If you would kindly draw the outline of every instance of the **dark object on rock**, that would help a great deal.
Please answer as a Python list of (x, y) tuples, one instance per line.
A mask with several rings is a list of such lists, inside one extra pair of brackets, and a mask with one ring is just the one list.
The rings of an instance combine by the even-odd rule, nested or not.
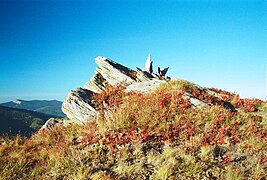
[(78, 136), (80, 137), (77, 137), (72, 140), (72, 144), (74, 145), (78, 145), (78, 144), (82, 143), (85, 138), (82, 136)]
[(168, 66), (168, 68), (164, 68), (162, 71), (159, 66), (158, 68), (158, 73), (159, 77), (165, 77), (166, 74), (169, 68)]
[(223, 159), (224, 153), (225, 155), (225, 150), (223, 150), (220, 146), (216, 145), (214, 149), (214, 154), (213, 155), (214, 159), (218, 159), (219, 158)]
[[(147, 57), (146, 63), (143, 69), (143, 72), (152, 75), (152, 77), (161, 79), (164, 78), (169, 68), (170, 67), (162, 69), (159, 67), (158, 66), (158, 70), (157, 74), (153, 73), (153, 61), (151, 60), (151, 56), (152, 55), (148, 54), (148, 59)], [(170, 79), (169, 77), (166, 79)]]
[(236, 112), (236, 110), (233, 105), (229, 102), (228, 101), (224, 101), (222, 105), (223, 105), (224, 108), (232, 112)]

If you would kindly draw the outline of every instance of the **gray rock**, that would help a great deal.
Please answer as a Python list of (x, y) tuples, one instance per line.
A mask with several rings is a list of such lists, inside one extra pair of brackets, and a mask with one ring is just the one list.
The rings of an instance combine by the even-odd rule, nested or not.
[(129, 85), (135, 82), (146, 81), (148, 81), (155, 77), (152, 76), (152, 75), (145, 71), (143, 71), (139, 68), (135, 71), (122, 65), (115, 62), (107, 58), (99, 56), (95, 59), (98, 66), (93, 77), (84, 85), (84, 88), (93, 92), (98, 93), (99, 93), (108, 86), (113, 86), (119, 84)]
[(70, 124), (71, 122), (72, 121), (61, 119), (63, 118), (51, 118), (47, 120), (45, 124), (41, 127), (39, 131), (47, 130), (51, 130), (53, 127), (60, 126), (66, 126)]
[(206, 103), (196, 98), (191, 94), (187, 92), (185, 92), (185, 96), (187, 99), (188, 97), (190, 102), (194, 107), (198, 108), (203, 107), (208, 107), (210, 106)]
[(82, 123), (88, 122), (92, 121), (97, 114), (97, 111), (94, 106), (92, 102), (93, 92), (89, 90), (80, 88), (75, 89), (77, 90), (73, 90), (69, 92), (62, 105), (62, 109), (63, 113), (65, 113), (69, 119), (73, 120), (77, 120)]
[(221, 95), (220, 94), (208, 89), (209, 88), (205, 88), (205, 91), (209, 94), (215, 97), (220, 98), (221, 98)]
[(136, 73), (137, 79), (138, 82), (143, 81), (149, 81), (153, 78), (154, 78), (152, 75), (145, 71), (140, 70), (142, 69), (137, 68), (136, 72), (138, 73)]
[[(162, 83), (167, 82), (164, 80), (159, 80), (159, 77), (153, 73), (152, 62), (149, 55), (147, 62), (149, 65), (148, 67), (147, 65), (148, 71), (139, 69), (139, 68), (135, 71), (111, 60), (105, 57), (99, 56), (95, 58), (95, 62), (97, 63), (98, 67), (96, 68), (94, 76), (85, 84), (83, 88), (79, 88), (70, 92), (64, 101), (62, 105), (62, 110), (67, 116), (71, 120), (80, 122), (84, 123), (92, 120), (98, 113), (93, 104), (92, 99), (93, 93), (100, 93), (104, 89), (109, 86), (113, 86), (119, 84), (127, 86), (127, 91), (136, 91), (142, 93), (150, 91), (156, 88)], [(106, 114), (110, 114), (108, 111)]]
[(133, 70), (124, 66), (109, 59), (101, 56), (100, 56), (96, 58), (95, 61), (98, 65), (98, 66), (96, 70), (96, 74), (98, 73), (102, 75), (102, 77), (106, 80), (108, 84), (112, 86), (123, 83), (128, 84), (130, 84), (136, 81), (136, 71)]
[(161, 85), (162, 83), (166, 83), (167, 82), (163, 80), (153, 79), (148, 81), (138, 82), (134, 83), (126, 87), (126, 92), (134, 91), (140, 93), (146, 93), (155, 89)]
[(100, 73), (95, 73), (93, 77), (84, 85), (84, 88), (91, 91), (95, 93), (99, 93), (109, 85), (108, 83), (103, 77)]

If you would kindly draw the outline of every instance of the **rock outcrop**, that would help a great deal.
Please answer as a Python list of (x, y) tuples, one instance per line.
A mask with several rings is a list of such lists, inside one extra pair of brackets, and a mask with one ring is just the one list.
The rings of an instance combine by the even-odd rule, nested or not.
[(69, 120), (70, 121), (65, 120), (61, 118), (51, 118), (47, 120), (45, 124), (41, 127), (39, 131), (48, 130), (49, 130), (56, 126), (65, 126), (70, 124), (71, 123), (73, 122)]
[(190, 103), (196, 108), (203, 107), (208, 107), (210, 106), (206, 103), (196, 98), (191, 94), (187, 92), (185, 93), (185, 97), (189, 99)]
[[(91, 79), (85, 84), (83, 88), (79, 88), (70, 92), (64, 101), (62, 107), (62, 111), (66, 114), (69, 119), (79, 122), (84, 123), (89, 121), (93, 119), (98, 113), (94, 106), (92, 102), (92, 97), (94, 93), (99, 93), (108, 86), (112, 86), (116, 85), (121, 84), (126, 86), (126, 92), (135, 91), (141, 93), (145, 93), (153, 90), (161, 84), (165, 82), (171, 78), (165, 77), (167, 72), (168, 68), (164, 68), (162, 71), (158, 66), (158, 72), (156, 75), (153, 71), (153, 62), (149, 53), (144, 69), (137, 68), (137, 70), (133, 70), (116, 62), (102, 56), (96, 57), (95, 61), (98, 66), (95, 71), (95, 73)], [(185, 98), (188, 98), (193, 106), (197, 108), (200, 107), (208, 107), (208, 104), (194, 97), (194, 96), (187, 92), (185, 94)]]
[(152, 62), (151, 57), (149, 53), (147, 60), (146, 61), (145, 68), (144, 66), (143, 71), (148, 72), (150, 74), (154, 73), (153, 72), (153, 60)]
[(130, 85), (126, 87), (126, 92), (134, 91), (140, 93), (146, 93), (153, 90), (159, 86), (160, 84), (165, 83), (167, 82), (163, 80), (153, 79), (151, 81), (147, 81), (137, 82)]
[(105, 57), (100, 56), (95, 59), (96, 64), (98, 65), (92, 78), (85, 84), (83, 88), (79, 88), (70, 92), (64, 101), (62, 107), (62, 111), (66, 114), (69, 119), (72, 119), (83, 123), (88, 121), (93, 118), (97, 115), (97, 111), (94, 106), (91, 100), (94, 93), (99, 93), (108, 86), (112, 86), (120, 84), (127, 86), (126, 91), (136, 91), (142, 93), (148, 92), (157, 87), (162, 83), (166, 83), (166, 79), (162, 78), (153, 74), (152, 66), (152, 62), (148, 58), (149, 66), (145, 68), (150, 68), (151, 71), (142, 70), (138, 68), (136, 71), (124, 66)]
[(91, 91), (86, 89), (80, 88), (75, 89), (77, 90), (73, 90), (69, 92), (67, 98), (66, 97), (62, 105), (62, 111), (66, 114), (69, 119), (78, 121), (79, 122), (84, 123), (96, 116), (97, 112), (92, 102), (92, 97), (94, 93)]
[[(153, 71), (153, 62), (149, 53), (145, 66), (142, 71), (140, 68), (133, 70), (109, 59), (101, 56), (96, 57), (95, 61), (98, 66), (95, 71), (95, 73), (91, 79), (86, 83), (83, 88), (78, 88), (69, 92), (62, 105), (62, 110), (67, 116), (70, 121), (74, 123), (84, 123), (92, 121), (96, 117), (98, 113), (92, 101), (93, 94), (99, 93), (107, 87), (110, 86), (118, 85), (118, 84), (127, 86), (125, 92), (135, 91), (141, 93), (146, 93), (157, 88), (161, 84), (167, 82), (170, 78), (165, 76), (169, 68), (160, 69), (162, 68), (158, 67), (158, 72), (156, 75)], [(191, 94), (186, 92), (184, 96), (189, 99), (192, 106), (196, 108), (203, 107), (208, 107), (208, 104), (198, 99)], [(57, 119), (52, 119), (44, 125), (42, 129), (49, 129), (53, 126), (70, 124)], [(211, 93), (215, 96), (220, 96), (213, 91), (207, 90), (210, 95)], [(207, 91), (199, 86), (198, 89)]]

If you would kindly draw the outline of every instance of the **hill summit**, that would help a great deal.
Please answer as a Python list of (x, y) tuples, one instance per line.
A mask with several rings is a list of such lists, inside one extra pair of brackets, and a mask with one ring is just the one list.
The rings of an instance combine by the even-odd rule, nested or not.
[(133, 70), (104, 57), (97, 57), (96, 62), (98, 66), (94, 76), (83, 87), (69, 92), (62, 105), (63, 112), (68, 116), (64, 119), (50, 119), (39, 131), (30, 138), (16, 137), (12, 139), (2, 138), (0, 148), (0, 179), (111, 179), (266, 179), (267, 159), (267, 103), (257, 99), (242, 99), (236, 94), (219, 89), (202, 87), (188, 81), (179, 79), (172, 79), (166, 76), (168, 68), (158, 68), (158, 72), (154, 74), (151, 57), (149, 57), (144, 68)]
[[(154, 90), (158, 87), (164, 84), (167, 85), (175, 81), (183, 82), (185, 84), (184, 91), (183, 98), (187, 99), (189, 104), (194, 108), (209, 107), (215, 105), (220, 105), (232, 112), (236, 112), (237, 109), (252, 112), (257, 112), (257, 107), (262, 101), (258, 99), (254, 99), (251, 101), (247, 99), (243, 99), (239, 98), (239, 95), (215, 88), (205, 88), (185, 80), (177, 79), (170, 80), (172, 79), (166, 75), (169, 68), (157, 68), (157, 72), (154, 72), (152, 59), (150, 54), (149, 54), (143, 69), (139, 68), (133, 70), (110, 59), (102, 56), (95, 57), (95, 61), (98, 66), (95, 71), (95, 73), (91, 79), (82, 87), (76, 89), (69, 92), (62, 105), (62, 110), (69, 119), (66, 121), (52, 119), (42, 128), (47, 128), (47, 124), (50, 127), (58, 124), (81, 123), (85, 123), (89, 122), (97, 116), (99, 112), (95, 104), (93, 97), (104, 92), (108, 87), (123, 86), (126, 92), (148, 93)], [(106, 115), (110, 114), (109, 110), (105, 109)], [(107, 105), (103, 100), (103, 106)], [(262, 116), (264, 114), (258, 113)]]

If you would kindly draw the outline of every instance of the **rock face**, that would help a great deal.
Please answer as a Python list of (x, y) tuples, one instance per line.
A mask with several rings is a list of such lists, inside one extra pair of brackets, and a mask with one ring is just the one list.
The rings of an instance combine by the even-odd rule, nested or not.
[(73, 90), (69, 92), (67, 97), (64, 101), (62, 107), (62, 111), (66, 114), (69, 119), (78, 121), (79, 122), (84, 123), (88, 121), (92, 118), (96, 116), (97, 112), (93, 105), (92, 100), (93, 92), (89, 90), (81, 88), (77, 88), (76, 90)]
[(66, 114), (69, 119), (84, 123), (89, 121), (97, 115), (97, 111), (92, 103), (92, 97), (94, 93), (99, 93), (108, 86), (112, 86), (120, 84), (128, 86), (127, 87), (126, 91), (135, 91), (143, 93), (150, 91), (158, 86), (162, 83), (166, 83), (166, 80), (160, 80), (157, 76), (153, 75), (152, 65), (152, 61), (148, 58), (150, 71), (142, 70), (138, 68), (136, 71), (126, 67), (105, 57), (100, 56), (95, 59), (95, 61), (98, 66), (95, 71), (95, 73), (88, 83), (86, 83), (83, 88), (79, 88), (70, 92), (64, 101), (62, 107), (62, 111)]
[(123, 83), (127, 84), (131, 84), (137, 80), (137, 72), (124, 66), (113, 61), (107, 58), (100, 56), (95, 59), (96, 64), (98, 64), (98, 66), (93, 77), (90, 80), (90, 81), (85, 84), (84, 88), (96, 93), (98, 93), (102, 90), (109, 85), (114, 86), (114, 85)]
[[(78, 88), (69, 92), (62, 105), (62, 110), (67, 116), (69, 120), (68, 122), (64, 122), (64, 120), (54, 119), (50, 119), (41, 129), (49, 129), (54, 126), (61, 125), (66, 125), (71, 123), (84, 123), (92, 121), (97, 116), (98, 112), (95, 107), (92, 101), (93, 94), (99, 93), (108, 86), (112, 86), (120, 84), (126, 86), (126, 92), (135, 91), (141, 93), (146, 93), (157, 88), (161, 84), (167, 82), (170, 78), (165, 76), (167, 72), (168, 68), (160, 69), (162, 68), (158, 67), (158, 74), (153, 73), (153, 68), (150, 53), (143, 69), (137, 68), (137, 70), (133, 70), (122, 65), (107, 58), (100, 56), (95, 59), (96, 64), (98, 65), (92, 78), (85, 84), (83, 88)], [(190, 93), (186, 92), (184, 96), (189, 99), (192, 106), (196, 108), (209, 107), (208, 104), (196, 98)], [(214, 96), (218, 96), (215, 92), (207, 90), (209, 94), (213, 94)], [(204, 90), (201, 86), (197, 87)]]
[(145, 93), (153, 90), (159, 86), (160, 84), (165, 83), (167, 82), (163, 80), (153, 79), (151, 81), (147, 81), (139, 82), (134, 83), (126, 87), (126, 92), (134, 91), (140, 93)]
[(210, 106), (206, 103), (196, 98), (191, 94), (187, 92), (185, 93), (185, 97), (189, 99), (190, 103), (195, 107), (197, 108), (202, 107), (208, 107)]
[[(95, 61), (98, 66), (95, 71), (95, 73), (91, 79), (85, 84), (83, 88), (79, 88), (68, 93), (68, 95), (64, 101), (62, 107), (62, 111), (66, 114), (69, 119), (82, 123), (88, 122), (96, 117), (98, 113), (94, 106), (92, 102), (92, 97), (94, 93), (99, 93), (108, 86), (112, 86), (116, 85), (121, 84), (126, 86), (126, 92), (135, 91), (141, 93), (145, 93), (150, 91), (156, 88), (161, 84), (166, 82), (169, 78), (165, 78), (168, 68), (162, 70), (158, 67), (158, 74), (153, 73), (152, 62), (151, 57), (149, 53), (145, 66), (142, 71), (138, 67), (136, 71), (126, 67), (120, 64), (102, 56), (96, 57)], [(200, 100), (193, 97), (190, 93), (186, 93), (184, 98), (188, 98), (193, 106), (197, 108), (200, 107), (207, 107), (210, 105)]]

